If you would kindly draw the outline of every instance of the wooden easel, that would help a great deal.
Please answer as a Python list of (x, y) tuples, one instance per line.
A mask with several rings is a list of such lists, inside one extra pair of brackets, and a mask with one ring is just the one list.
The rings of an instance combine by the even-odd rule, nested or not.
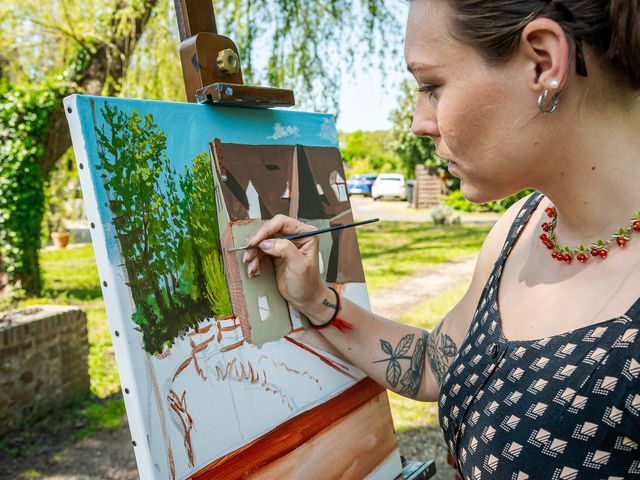
[[(212, 0), (174, 0), (176, 9), (180, 40), (180, 55), (187, 98), (188, 102), (263, 108), (295, 106), (293, 90), (256, 86), (244, 85), (240, 60), (237, 47), (231, 38), (217, 34), (214, 10)], [(403, 459), (403, 472), (393, 480), (426, 480), (432, 478), (436, 472), (435, 461), (424, 462), (408, 461)]]
[(244, 85), (241, 66), (237, 46), (230, 38), (218, 34), (215, 19), (212, 0), (175, 0), (179, 32), (181, 41), (180, 52), (185, 87), (188, 101), (192, 102), (266, 108), (277, 107), (287, 107), (295, 105), (293, 90)]

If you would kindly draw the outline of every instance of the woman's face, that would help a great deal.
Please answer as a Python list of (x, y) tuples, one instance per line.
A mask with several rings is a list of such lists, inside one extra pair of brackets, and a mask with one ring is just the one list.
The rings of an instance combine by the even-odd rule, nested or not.
[(537, 111), (536, 94), (530, 87), (534, 68), (517, 55), (505, 65), (488, 65), (473, 48), (456, 41), (450, 33), (450, 9), (444, 0), (412, 0), (406, 34), (405, 55), (408, 67), (416, 79), (420, 90), (415, 112), (412, 129), (417, 136), (432, 136), (439, 156), (449, 161), (450, 173), (461, 179), (461, 189), (465, 197), (476, 202), (484, 202), (508, 196), (531, 186), (535, 181), (543, 156), (536, 118)]

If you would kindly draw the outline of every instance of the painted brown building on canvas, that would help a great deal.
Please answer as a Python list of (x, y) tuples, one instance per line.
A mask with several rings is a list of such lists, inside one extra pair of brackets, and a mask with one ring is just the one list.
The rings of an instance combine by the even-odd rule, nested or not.
[[(265, 314), (277, 307), (279, 312), (284, 310), (273, 280), (269, 289), (267, 277), (249, 296), (246, 288), (253, 288), (245, 277), (240, 260), (242, 254), (229, 254), (228, 249), (245, 245), (246, 236), (262, 222), (280, 213), (317, 226), (330, 226), (352, 222), (353, 218), (347, 192), (343, 165), (339, 150), (331, 147), (313, 147), (298, 145), (251, 145), (223, 143), (216, 139), (210, 144), (216, 190), (221, 237), (221, 244), (233, 310), (240, 322), (245, 339), (252, 343), (262, 344), (264, 339), (277, 340), (297, 326), (286, 308), (284, 314), (265, 319)], [(326, 252), (327, 258), (320, 258), (321, 266), (326, 282), (338, 286), (349, 283), (364, 283), (364, 277), (356, 235), (354, 229), (346, 229), (327, 236), (322, 242), (331, 242)], [(273, 265), (263, 265), (261, 274), (273, 275)], [(257, 342), (256, 328), (267, 333)]]

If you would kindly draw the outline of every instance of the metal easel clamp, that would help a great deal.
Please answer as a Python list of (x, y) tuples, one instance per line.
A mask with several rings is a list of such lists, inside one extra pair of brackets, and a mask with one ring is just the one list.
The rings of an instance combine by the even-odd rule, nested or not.
[(232, 52), (239, 57), (236, 45), (230, 38), (207, 32), (200, 32), (181, 42), (180, 49), (180, 54), (187, 97), (188, 102), (197, 102), (196, 91), (218, 82), (237, 84), (243, 84), (242, 71), (239, 60), (234, 71), (222, 70), (218, 63), (218, 57), (221, 52)]
[(294, 95), (292, 90), (270, 88), (220, 82), (209, 85), (196, 91), (196, 99), (198, 103), (264, 108), (277, 107), (287, 107), (295, 105)]
[(209, 103), (267, 108), (278, 106), (294, 106), (296, 101), (292, 90), (244, 85), (239, 52), (233, 40), (217, 33), (214, 10), (211, 0), (174, 0), (181, 42), (180, 47), (180, 54), (186, 93), (188, 102)]
[(412, 461), (406, 461), (403, 457), (403, 468), (402, 472), (395, 480), (428, 480), (435, 476), (436, 472), (436, 468), (435, 461), (422, 462)]

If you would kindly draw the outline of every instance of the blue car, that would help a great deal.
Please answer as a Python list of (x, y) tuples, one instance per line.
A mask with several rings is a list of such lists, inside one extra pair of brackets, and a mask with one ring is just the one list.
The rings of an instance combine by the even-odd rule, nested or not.
[(347, 188), (350, 195), (356, 194), (360, 194), (366, 196), (371, 196), (371, 189), (374, 182), (377, 176), (376, 174), (355, 174), (351, 176), (347, 183)]

